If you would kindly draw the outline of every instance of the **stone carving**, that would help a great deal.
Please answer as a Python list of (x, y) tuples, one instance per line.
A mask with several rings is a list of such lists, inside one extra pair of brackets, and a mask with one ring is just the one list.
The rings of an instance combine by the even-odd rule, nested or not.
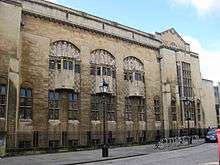
[(132, 70), (130, 71), (134, 70), (139, 71), (144, 71), (144, 66), (140, 60), (134, 57), (131, 56), (124, 59), (124, 70)]

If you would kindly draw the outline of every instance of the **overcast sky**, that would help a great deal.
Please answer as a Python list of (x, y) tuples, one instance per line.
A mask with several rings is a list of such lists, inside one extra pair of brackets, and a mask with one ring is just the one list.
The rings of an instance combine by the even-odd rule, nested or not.
[(191, 44), (191, 50), (200, 54), (200, 60), (202, 77), (208, 79), (213, 80), (215, 83), (220, 81), (220, 0), (48, 0), (50, 1), (98, 16), (127, 25), (146, 32), (160, 32), (172, 27), (174, 27), (179, 34), (189, 43)]

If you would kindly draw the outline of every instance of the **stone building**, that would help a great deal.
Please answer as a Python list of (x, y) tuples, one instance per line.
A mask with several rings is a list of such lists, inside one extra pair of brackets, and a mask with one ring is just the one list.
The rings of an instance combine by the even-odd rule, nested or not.
[[(152, 141), (157, 137), (182, 135), (186, 134), (187, 120), (190, 119), (191, 134), (201, 133), (204, 126), (204, 114), (201, 105), (201, 92), (202, 84), (198, 54), (190, 51), (190, 47), (173, 28), (160, 33), (150, 34), (79, 11), (41, 0), (0, 0), (0, 115), (1, 147), (6, 147), (9, 152), (14, 149), (21, 148), (73, 147), (80, 146), (97, 145), (102, 143), (103, 117), (103, 108), (102, 103), (106, 102), (107, 120), (106, 124), (109, 144), (144, 143)], [(109, 84), (108, 96), (104, 101), (100, 95), (99, 85), (104, 80)]]
[(204, 110), (204, 116), (205, 128), (217, 128), (217, 116), (215, 106), (215, 97), (213, 85), (213, 81), (205, 79), (202, 79), (202, 107)]
[(220, 84), (219, 82), (217, 86), (214, 86), (214, 90), (215, 100), (215, 108), (216, 112), (217, 122), (218, 128), (220, 128), (220, 92), (219, 87), (220, 89)]

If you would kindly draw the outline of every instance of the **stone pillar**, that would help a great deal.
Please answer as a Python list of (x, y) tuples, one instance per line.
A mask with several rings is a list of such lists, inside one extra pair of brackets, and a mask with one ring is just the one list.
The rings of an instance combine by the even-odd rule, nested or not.
[(124, 78), (123, 61), (123, 55), (119, 55), (119, 53), (117, 59), (116, 64), (116, 75), (117, 89), (116, 91), (117, 105), (116, 109), (117, 113), (117, 117), (116, 121), (117, 125), (116, 138), (116, 143), (120, 143), (118, 144), (124, 143), (126, 139), (125, 137), (126, 133), (125, 124), (125, 118), (124, 114), (125, 106), (125, 99), (124, 82)]
[(91, 91), (90, 64), (89, 60), (90, 58), (90, 51), (88, 47), (84, 45), (82, 45), (80, 49), (81, 50), (80, 54), (81, 60), (81, 93), (80, 91), (81, 97), (80, 95), (81, 100), (80, 119), (80, 135), (81, 133), (80, 143), (81, 145), (85, 145), (87, 144), (88, 136), (87, 131), (88, 133), (91, 129), (90, 130), (91, 125), (90, 116), (90, 107)]

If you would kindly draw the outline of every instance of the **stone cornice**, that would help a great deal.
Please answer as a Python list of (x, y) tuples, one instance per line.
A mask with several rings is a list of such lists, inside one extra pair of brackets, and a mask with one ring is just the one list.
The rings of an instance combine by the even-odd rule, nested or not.
[(98, 22), (103, 23), (107, 25), (115, 26), (117, 28), (122, 29), (127, 31), (132, 32), (135, 34), (141, 35), (141, 36), (149, 38), (156, 41), (160, 42), (160, 40), (156, 39), (154, 35), (146, 32), (141, 31), (137, 29), (123, 25), (119, 23), (112, 21), (96, 16), (80, 11), (70, 8), (57, 4), (50, 2), (42, 0), (18, 0), (26, 2), (25, 1), (40, 5), (50, 8), (56, 9), (66, 13), (75, 15), (86, 18), (86, 19), (93, 20)]
[(153, 45), (144, 44), (140, 42), (138, 42), (134, 40), (128, 39), (130, 38), (121, 37), (117, 35), (115, 35), (101, 31), (97, 29), (92, 29), (88, 27), (83, 26), (76, 24), (71, 23), (67, 21), (62, 20), (54, 18), (44, 15), (31, 12), (31, 11), (24, 10), (21, 12), (25, 15), (33, 16), (36, 17), (48, 20), (52, 22), (59, 23), (70, 26), (76, 28), (82, 29), (87, 31), (90, 32), (99, 34), (109, 37), (114, 38), (130, 43), (145, 47), (157, 50), (159, 49), (159, 47), (151, 46)]
[(86, 30), (91, 32), (98, 33), (102, 35), (108, 36), (122, 40), (131, 43), (135, 44), (154, 49), (159, 49), (159, 46), (163, 43), (155, 37), (155, 35), (147, 33), (128, 27), (115, 22), (114, 22), (101, 18), (82, 12), (75, 10), (59, 5), (49, 2), (41, 0), (15, 0), (21, 2), (23, 7), (23, 13), (37, 17), (43, 18), (51, 21), (60, 23)]

